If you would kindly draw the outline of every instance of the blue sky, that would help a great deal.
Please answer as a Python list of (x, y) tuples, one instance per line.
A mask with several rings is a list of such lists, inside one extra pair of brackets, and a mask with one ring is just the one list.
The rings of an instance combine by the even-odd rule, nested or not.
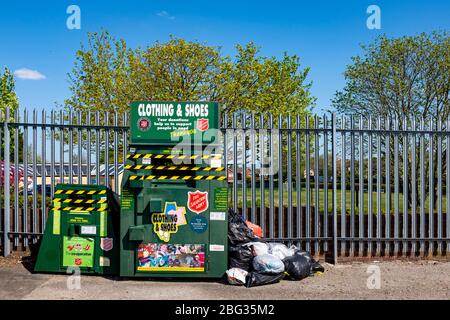
[[(299, 55), (302, 65), (311, 67), (309, 80), (313, 81), (312, 92), (317, 98), (317, 113), (327, 109), (335, 91), (343, 88), (344, 82), (342, 74), (351, 57), (360, 53), (360, 44), (368, 43), (382, 33), (395, 37), (440, 29), (450, 30), (450, 1), (381, 1), (377, 0), (319, 1), (240, 1), (150, 0), (109, 1), (97, 0), (56, 0), (52, 1), (2, 1), (0, 5), (0, 67), (6, 66), (22, 77), (31, 74), (24, 69), (36, 70), (42, 79), (34, 80), (17, 78), (16, 88), (19, 96), (21, 107), (50, 109), (70, 96), (67, 73), (72, 69), (76, 50), (85, 42), (87, 33), (105, 28), (118, 38), (124, 38), (131, 47), (152, 45), (156, 41), (166, 41), (171, 35), (222, 47), (222, 53), (229, 55), (234, 54), (234, 45), (254, 41), (261, 49), (261, 54), (280, 56), (285, 52)], [(366, 8), (372, 4), (378, 5), (381, 10), (381, 30), (369, 30), (366, 26), (367, 17)], [(66, 27), (67, 7), (74, 4), (81, 8), (81, 30), (70, 30)]]

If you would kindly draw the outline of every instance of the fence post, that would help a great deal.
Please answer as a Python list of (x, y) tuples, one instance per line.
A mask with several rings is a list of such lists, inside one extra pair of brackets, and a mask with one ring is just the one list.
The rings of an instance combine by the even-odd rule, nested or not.
[(336, 154), (336, 136), (337, 138), (336, 129), (336, 116), (334, 112), (332, 115), (332, 182), (333, 190), (332, 194), (333, 212), (333, 263), (337, 265), (338, 256), (338, 252), (337, 247), (338, 243), (337, 238), (337, 186), (336, 182), (337, 178), (336, 169), (336, 163), (337, 159)]
[(3, 242), (3, 255), (6, 257), (10, 255), (11, 248), (9, 239), (10, 225), (10, 144), (9, 121), (9, 115), (10, 111), (8, 106), (5, 110), (4, 129), (4, 172), (3, 176), (4, 180), (4, 219)]

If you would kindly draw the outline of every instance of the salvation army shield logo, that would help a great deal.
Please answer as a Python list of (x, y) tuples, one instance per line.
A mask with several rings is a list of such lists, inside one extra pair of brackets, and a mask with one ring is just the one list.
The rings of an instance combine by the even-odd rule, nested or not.
[(138, 127), (140, 131), (147, 131), (150, 127), (150, 121), (146, 118), (140, 118), (138, 121)]
[(203, 192), (196, 190), (198, 191), (192, 192), (188, 192), (188, 201), (187, 205), (189, 210), (195, 213), (199, 214), (207, 210), (209, 206), (208, 197), (208, 192)]
[(111, 251), (109, 250), (113, 249), (113, 239), (111, 238), (101, 238), (100, 246), (103, 251)]
[(209, 129), (209, 120), (205, 118), (199, 118), (201, 119), (197, 119), (197, 129), (200, 131), (205, 131)]

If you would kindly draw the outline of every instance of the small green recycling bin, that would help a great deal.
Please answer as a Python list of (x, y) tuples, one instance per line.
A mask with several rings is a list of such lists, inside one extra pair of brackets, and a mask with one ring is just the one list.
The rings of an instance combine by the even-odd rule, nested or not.
[(219, 107), (217, 103), (205, 102), (133, 102), (131, 106), (131, 138), (122, 183), (121, 198), (120, 259), (120, 275), (130, 277), (201, 277), (218, 278), (223, 276), (227, 268), (227, 202), (228, 198), (226, 174), (219, 128)]
[(119, 209), (117, 200), (111, 190), (104, 186), (73, 184), (60, 184), (55, 187), (53, 203), (48, 216), (45, 232), (42, 238), (35, 267), (35, 272), (73, 272), (74, 268), (79, 268), (81, 273), (106, 274), (118, 274), (119, 266), (118, 258), (119, 246), (117, 242), (119, 227)]

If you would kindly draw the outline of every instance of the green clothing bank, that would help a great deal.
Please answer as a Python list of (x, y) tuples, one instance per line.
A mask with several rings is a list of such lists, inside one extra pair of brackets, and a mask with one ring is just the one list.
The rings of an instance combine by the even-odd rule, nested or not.
[(57, 185), (52, 207), (50, 211), (35, 268), (36, 272), (70, 272), (77, 267), (84, 273), (119, 275), (125, 277), (203, 277), (218, 278), (223, 276), (228, 265), (227, 230), (228, 226), (226, 166), (223, 159), (222, 140), (219, 128), (219, 105), (212, 102), (132, 102), (131, 106), (129, 147), (122, 180), (120, 199), (105, 186), (79, 185)]

